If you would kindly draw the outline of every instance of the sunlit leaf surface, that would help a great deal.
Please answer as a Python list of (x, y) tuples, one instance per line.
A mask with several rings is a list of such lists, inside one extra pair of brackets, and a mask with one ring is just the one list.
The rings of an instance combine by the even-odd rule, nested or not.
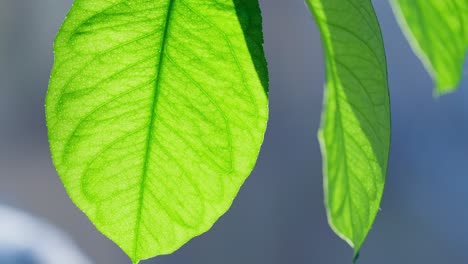
[(370, 0), (307, 0), (321, 31), (326, 64), (327, 80), (324, 110), (319, 138), (321, 142), (324, 164), (324, 177), (325, 199), (329, 222), (334, 231), (354, 248), (356, 257), (372, 225), (379, 208), (385, 181), (390, 139), (390, 116), (386, 61), (380, 29)]
[(455, 90), (463, 75), (463, 69), (465, 56), (468, 48), (468, 0), (392, 0), (394, 10), (402, 28), (410, 42), (413, 48), (422, 60), (435, 79), (436, 83), (436, 94), (443, 94)]
[(263, 53), (260, 11), (256, 0), (131, 0), (76, 0), (57, 37), (55, 44), (55, 62), (47, 98), (46, 110), (51, 150), (55, 166), (71, 198), (87, 215), (99, 230), (119, 245), (135, 262), (158, 255), (171, 253), (192, 238), (208, 230), (230, 206), (240, 187), (253, 168), (263, 139), (267, 121), (267, 70)]

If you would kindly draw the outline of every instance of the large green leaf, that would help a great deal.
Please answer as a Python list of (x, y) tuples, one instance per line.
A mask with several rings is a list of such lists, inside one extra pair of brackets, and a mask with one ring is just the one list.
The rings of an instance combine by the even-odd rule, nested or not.
[(437, 88), (435, 93), (442, 94), (455, 90), (463, 75), (463, 65), (468, 46), (468, 0), (393, 0), (392, 5), (399, 22), (411, 44), (414, 50), (423, 61), (427, 69), (431, 72), (435, 79)]
[(208, 230), (230, 206), (240, 187), (253, 168), (263, 139), (267, 121), (267, 71), (263, 51), (260, 11), (256, 0), (76, 0), (56, 39), (55, 46), (55, 62), (47, 98), (46, 109), (50, 143), (54, 163), (71, 198), (87, 215), (99, 230), (119, 245), (136, 262), (157, 255), (171, 253), (192, 238)]
[(379, 26), (370, 0), (307, 0), (321, 31), (327, 71), (327, 84), (324, 110), (319, 138), (321, 143), (324, 162), (324, 177), (325, 199), (329, 222), (334, 231), (354, 248), (356, 257), (378, 211), (385, 181), (390, 139), (390, 117), (386, 62), (383, 43)]

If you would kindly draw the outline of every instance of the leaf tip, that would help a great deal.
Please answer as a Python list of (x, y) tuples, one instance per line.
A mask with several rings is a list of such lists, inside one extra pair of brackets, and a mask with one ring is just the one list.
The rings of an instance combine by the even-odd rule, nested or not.
[(354, 254), (353, 260), (353, 264), (356, 264), (358, 261), (360, 255), (360, 251), (358, 250), (356, 250)]
[(453, 86), (445, 86), (437, 84), (435, 88), (433, 93), (433, 97), (436, 99), (440, 98), (442, 96), (452, 93), (457, 90), (457, 85)]

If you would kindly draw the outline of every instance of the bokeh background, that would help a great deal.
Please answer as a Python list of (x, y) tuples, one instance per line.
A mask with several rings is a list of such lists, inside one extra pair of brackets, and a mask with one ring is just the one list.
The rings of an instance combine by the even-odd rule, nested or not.
[[(321, 113), (324, 81), (324, 69), (320, 38), (316, 25), (302, 0), (261, 0), (264, 20), (265, 47), (270, 71), (270, 102), (271, 116), (265, 141), (256, 168), (241, 190), (230, 211), (207, 233), (193, 240), (172, 255), (159, 257), (141, 263), (176, 264), (219, 264), (272, 264), (351, 263), (352, 250), (331, 231), (327, 223), (323, 202), (321, 157), (316, 137)], [(388, 56), (393, 129), (392, 145), (387, 182), (381, 210), (362, 250), (360, 264), (412, 263), (468, 263), (468, 126), (468, 78), (464, 78), (458, 92), (439, 98), (432, 98), (433, 82), (418, 59), (413, 53), (397, 25), (388, 0), (374, 0), (382, 28)], [(100, 234), (68, 198), (53, 167), (49, 154), (43, 106), (50, 71), (53, 62), (52, 41), (73, 0), (0, 0), (0, 205), (12, 207), (36, 217), (67, 234), (63, 241), (73, 240), (77, 249), (93, 263), (129, 264), (129, 260), (117, 246)], [(21, 254), (0, 243), (0, 264), (51, 264), (15, 257)], [(0, 214), (0, 222), (12, 230), (16, 227), (8, 214)], [(11, 234), (19, 237), (32, 235), (29, 231), (20, 228)], [(36, 240), (37, 247), (47, 245), (46, 234), (43, 240)], [(51, 244), (58, 254), (62, 250)]]

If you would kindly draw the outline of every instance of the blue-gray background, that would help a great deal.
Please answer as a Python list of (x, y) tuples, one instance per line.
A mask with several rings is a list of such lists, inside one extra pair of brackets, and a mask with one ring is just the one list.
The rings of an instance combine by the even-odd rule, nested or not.
[[(211, 231), (193, 240), (172, 255), (156, 258), (142, 263), (174, 264), (190, 263), (217, 264), (350, 263), (352, 250), (328, 228), (323, 202), (321, 157), (316, 137), (322, 105), (324, 70), (321, 43), (316, 25), (302, 0), (261, 0), (264, 20), (265, 46), (270, 72), (270, 103), (271, 115), (265, 141), (256, 168), (241, 190), (230, 211), (218, 221)], [(362, 250), (361, 263), (427, 263), (468, 263), (468, 197), (468, 77), (463, 81), (456, 93), (436, 99), (432, 97), (433, 82), (418, 59), (412, 52), (393, 16), (388, 1), (376, 0), (374, 4), (381, 22), (388, 57), (393, 128), (392, 147), (386, 187), (381, 210)], [(83, 252), (95, 263), (130, 263), (128, 258), (110, 241), (100, 234), (68, 198), (51, 163), (48, 147), (43, 107), (49, 74), (53, 62), (52, 45), (54, 36), (73, 0), (0, 0), (0, 203), (18, 208), (44, 219), (69, 234)]]

